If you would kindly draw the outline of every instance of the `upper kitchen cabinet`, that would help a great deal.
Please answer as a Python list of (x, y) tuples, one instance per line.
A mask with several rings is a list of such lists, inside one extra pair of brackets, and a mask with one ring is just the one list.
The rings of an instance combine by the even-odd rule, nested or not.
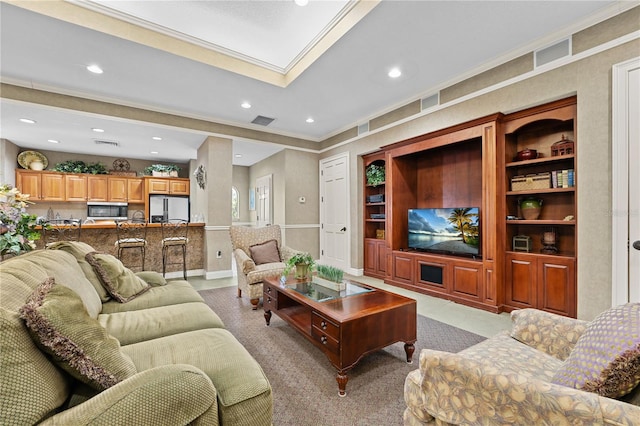
[(32, 201), (65, 201), (65, 190), (64, 175), (56, 172), (46, 172), (27, 170), (16, 170), (16, 187), (24, 194), (29, 194)]
[(190, 180), (187, 178), (171, 178), (149, 177), (145, 179), (148, 194), (160, 194), (183, 195), (190, 195)]

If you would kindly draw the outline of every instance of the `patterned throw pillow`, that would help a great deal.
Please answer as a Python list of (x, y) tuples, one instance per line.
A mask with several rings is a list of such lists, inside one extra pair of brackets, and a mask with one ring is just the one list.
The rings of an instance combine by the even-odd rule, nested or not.
[(97, 320), (89, 316), (81, 300), (74, 291), (62, 285), (55, 284), (54, 278), (47, 278), (32, 294), (25, 305), (20, 308), (19, 312), (36, 344), (46, 353), (52, 356), (55, 363), (72, 376), (98, 390), (104, 390), (135, 374), (136, 369), (131, 359), (120, 351), (120, 344), (117, 339), (109, 335)]
[(252, 258), (256, 265), (279, 262), (281, 261), (280, 254), (277, 244), (277, 240), (270, 240), (260, 244), (254, 245), (249, 248)]
[(609, 309), (590, 322), (571, 353), (560, 369), (556, 372), (552, 381), (554, 383), (596, 393), (604, 397), (618, 398), (625, 395), (635, 388), (640, 382), (640, 303), (632, 303)]
[(133, 299), (151, 288), (143, 279), (139, 277), (132, 271), (124, 266), (120, 260), (114, 256), (104, 253), (92, 252), (86, 254), (85, 259), (93, 268), (96, 274), (109, 294), (120, 303), (124, 303)]

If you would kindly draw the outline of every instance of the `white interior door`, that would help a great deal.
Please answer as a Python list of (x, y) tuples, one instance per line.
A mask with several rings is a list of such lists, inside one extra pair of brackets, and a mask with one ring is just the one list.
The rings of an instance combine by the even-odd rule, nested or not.
[(271, 200), (272, 186), (272, 175), (269, 175), (256, 179), (256, 212), (257, 216), (256, 218), (257, 226), (260, 227), (271, 225), (271, 212), (272, 204)]
[(349, 193), (349, 179), (348, 172), (349, 156), (347, 152), (321, 161), (320, 168), (320, 204), (321, 208), (320, 215), (321, 226), (320, 245), (320, 261), (324, 264), (334, 266), (346, 271), (350, 266), (350, 232), (348, 226), (350, 198)]
[(612, 208), (613, 239), (612, 244), (612, 306), (632, 302), (640, 302), (640, 128), (640, 57), (635, 59), (613, 66), (613, 130), (612, 141), (613, 145)]

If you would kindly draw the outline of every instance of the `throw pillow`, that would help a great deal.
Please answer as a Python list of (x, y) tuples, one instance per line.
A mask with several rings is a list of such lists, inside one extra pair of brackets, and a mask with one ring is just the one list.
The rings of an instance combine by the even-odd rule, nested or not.
[(85, 258), (89, 264), (93, 267), (96, 274), (109, 294), (120, 303), (124, 303), (133, 299), (151, 288), (147, 283), (140, 278), (136, 276), (134, 272), (124, 266), (120, 260), (114, 256), (104, 253), (92, 252), (86, 254)]
[(555, 374), (551, 382), (595, 393), (605, 397), (618, 398), (630, 392), (640, 383), (640, 303), (631, 303), (609, 309), (601, 314), (588, 324), (585, 331), (578, 340), (572, 352), (559, 370)]
[(260, 244), (254, 245), (249, 247), (251, 257), (256, 265), (264, 264), (268, 263), (281, 262), (280, 253), (277, 244), (276, 240), (270, 240)]
[(134, 274), (140, 278), (144, 281), (151, 286), (162, 286), (167, 284), (167, 282), (163, 275), (155, 271), (141, 271)]
[(120, 351), (120, 344), (117, 339), (109, 335), (96, 319), (89, 316), (81, 300), (74, 291), (64, 286), (56, 284), (54, 278), (47, 278), (31, 295), (24, 306), (20, 308), (19, 312), (36, 344), (45, 352), (51, 356), (56, 364), (75, 378), (99, 390), (104, 390), (135, 374), (136, 369), (131, 359)]

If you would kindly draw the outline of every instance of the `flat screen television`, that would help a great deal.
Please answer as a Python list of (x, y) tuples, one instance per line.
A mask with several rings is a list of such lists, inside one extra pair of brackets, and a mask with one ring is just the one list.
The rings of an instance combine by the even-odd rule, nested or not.
[(479, 215), (479, 207), (457, 207), (455, 208), (416, 208), (408, 210), (408, 247), (415, 250), (429, 252), (469, 257), (478, 257), (481, 253)]

